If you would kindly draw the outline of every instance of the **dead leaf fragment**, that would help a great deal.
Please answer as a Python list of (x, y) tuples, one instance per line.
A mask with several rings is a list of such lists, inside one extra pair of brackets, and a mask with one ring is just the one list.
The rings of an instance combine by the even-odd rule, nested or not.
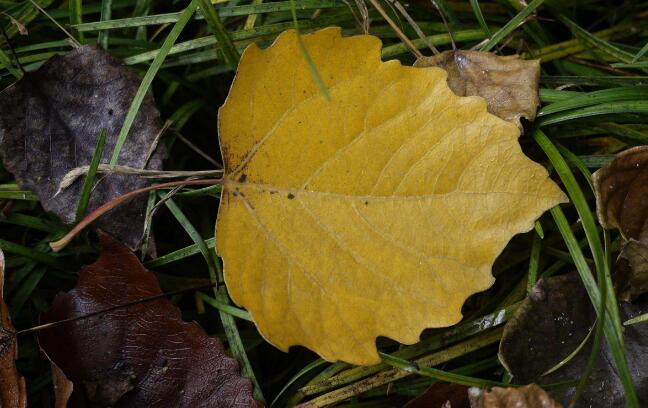
[(552, 399), (542, 388), (535, 384), (530, 384), (525, 386), (517, 388), (510, 387), (510, 388), (493, 387), (490, 391), (472, 388), (470, 394), (471, 408), (562, 408), (563, 406)]
[(53, 363), (51, 363), (52, 371), (53, 382), (55, 401), (55, 408), (67, 408), (71, 396), (74, 388), (73, 383), (67, 379), (67, 378), (60, 368)]
[(632, 301), (644, 293), (648, 292), (648, 247), (641, 242), (631, 238), (629, 241), (623, 243), (621, 248), (620, 257), (616, 264), (615, 288), (621, 300), (628, 301)]
[[(19, 81), (0, 93), (0, 159), (22, 187), (36, 192), (44, 208), (70, 224), (74, 221), (83, 179), (78, 180), (69, 188), (59, 191), (59, 182), (72, 169), (89, 164), (95, 149), (98, 137), (102, 129), (108, 129), (102, 164), (109, 161), (118, 135), (141, 79), (112, 56), (95, 46), (84, 46), (75, 49), (64, 56), (54, 56), (38, 70), (27, 74)], [(159, 112), (155, 106), (152, 95), (148, 94), (144, 100), (120, 155), (118, 164), (136, 168), (161, 169), (165, 150), (159, 147), (147, 163), (147, 152), (160, 130)], [(109, 232), (133, 248), (137, 246), (142, 236), (146, 198), (138, 198), (118, 207), (96, 222), (97, 227)], [(112, 199), (151, 183), (138, 176), (112, 175), (97, 177), (98, 182), (91, 196), (88, 212)]]
[(468, 387), (463, 385), (444, 383), (433, 383), (427, 390), (417, 397), (406, 404), (403, 408), (470, 408), (470, 404), (468, 398)]
[[(199, 325), (182, 321), (179, 309), (164, 298), (140, 303), (44, 330), (39, 337), (40, 346), (50, 359), (74, 385), (69, 406), (74, 407), (95, 406), (244, 407), (259, 407), (253, 399), (250, 381), (239, 376), (238, 362), (227, 356), (219, 340), (207, 336)], [(50, 310), (41, 316), (44, 323), (86, 315), (160, 294), (160, 288), (154, 275), (140, 264), (136, 256), (122, 244), (105, 234), (101, 234), (102, 254), (95, 263), (82, 269), (75, 289), (57, 296)]]
[(12, 324), (8, 309), (4, 300), (4, 270), (5, 264), (3, 252), (0, 249), (0, 407), (14, 408), (22, 408), (26, 406), (27, 398), (24, 378), (18, 372), (15, 364), (18, 354), (17, 344), (15, 330)]
[(522, 128), (520, 118), (524, 117), (532, 122), (535, 118), (539, 100), (538, 90), (540, 75), (540, 60), (523, 60), (518, 55), (504, 56), (498, 56), (489, 52), (457, 50), (455, 51), (446, 51), (436, 56), (419, 58), (414, 65), (418, 67), (428, 67), (439, 66), (448, 72), (448, 85), (453, 92), (460, 96), (481, 96), (486, 100), (489, 112)]
[(619, 296), (623, 300), (633, 300), (648, 290), (648, 198), (648, 146), (637, 146), (619, 153), (612, 162), (595, 172), (593, 176), (593, 181), (596, 194), (597, 214), (602, 227), (609, 229), (618, 229), (622, 238), (622, 242), (620, 258), (626, 259), (617, 263), (615, 283)]
[[(540, 385), (563, 382), (581, 378), (591, 352), (592, 342), (591, 338), (575, 356), (561, 367), (547, 375), (543, 374), (564, 360), (579, 347), (595, 323), (596, 315), (578, 274), (574, 273), (540, 280), (505, 327), (500, 346), (500, 359), (513, 376), (513, 382), (519, 384), (536, 383)], [(576, 404), (577, 408), (601, 407), (618, 408), (625, 407), (625, 394), (614, 365), (614, 359), (608, 345), (604, 344), (585, 391)], [(623, 328), (627, 359), (641, 406), (648, 406), (648, 389), (642, 385), (648, 381), (648, 375), (644, 368), (648, 363), (648, 356), (645, 351), (648, 347), (648, 325), (636, 324)], [(648, 311), (648, 298), (635, 304), (619, 303), (622, 322)], [(573, 396), (575, 387), (551, 390), (552, 398), (568, 406)]]
[(467, 297), (492, 285), (491, 265), (513, 235), (531, 229), (537, 216), (566, 199), (542, 166), (529, 160), (520, 150), (517, 127), (488, 113), (482, 98), (459, 98), (447, 87), (445, 71), (437, 68), (422, 69), (402, 66), (397, 61), (381, 62), (379, 39), (366, 35), (342, 38), (340, 28), (328, 28), (302, 37), (331, 98), (322, 96), (301, 53), (295, 31), (286, 31), (265, 51), (253, 45), (244, 52), (229, 96), (219, 115), (220, 140), (226, 171), (217, 224), (217, 250), (224, 259), (226, 284), (234, 301), (248, 309), (264, 338), (283, 350), (300, 343), (330, 361), (340, 360), (357, 364), (373, 364), (380, 361), (374, 342), (377, 336), (386, 336), (406, 344), (416, 343), (423, 328), (453, 325), (461, 319), (461, 307)]

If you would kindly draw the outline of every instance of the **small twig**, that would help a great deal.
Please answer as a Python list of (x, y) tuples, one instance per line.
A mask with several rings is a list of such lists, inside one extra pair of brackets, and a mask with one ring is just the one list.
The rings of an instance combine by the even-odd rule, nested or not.
[(29, 0), (37, 9), (47, 17), (60, 29), (67, 35), (69, 39), (72, 43), (75, 48), (81, 47), (81, 43), (73, 36), (61, 25), (53, 18), (42, 8), (33, 0)]
[(190, 185), (213, 185), (222, 184), (223, 179), (206, 179), (202, 180), (187, 180), (163, 183), (135, 190), (114, 199), (104, 204), (89, 214), (82, 220), (63, 237), (56, 241), (49, 243), (53, 251), (58, 252), (64, 248), (87, 226), (101, 216), (119, 205), (137, 196), (147, 192), (163, 188)]
[(174, 132), (176, 133), (176, 137), (184, 143), (192, 150), (199, 155), (219, 169), (222, 169), (223, 165), (218, 162), (212, 158), (191, 142), (178, 132)]
[(147, 302), (157, 300), (166, 297), (174, 296), (180, 294), (195, 292), (205, 289), (209, 289), (217, 285), (215, 283), (211, 283), (202, 286), (183, 289), (171, 292), (161, 293), (160, 294), (144, 298), (127, 303), (114, 306), (105, 309), (80, 316), (73, 317), (54, 322), (44, 324), (18, 331), (14, 334), (17, 336), (28, 334), (59, 326), (65, 324), (93, 317), (101, 314), (108, 313), (115, 310), (132, 306)]
[[(170, 178), (193, 177), (209, 177), (221, 175), (224, 170), (181, 171), (171, 171), (157, 170), (141, 169), (118, 165), (112, 166), (108, 164), (100, 164), (97, 169), (97, 173), (125, 175), (133, 175), (145, 178)], [(88, 173), (90, 166), (86, 165), (72, 169), (63, 178), (59, 185), (58, 192), (66, 189), (72, 185), (78, 178)]]
[(377, 0), (370, 0), (371, 3), (388, 23), (393, 30), (410, 50), (414, 55), (418, 59), (424, 57), (422, 53), (418, 49), (400, 29), (396, 24), (389, 16), (379, 3)]
[(18, 67), (23, 74), (23, 75), (27, 73), (26, 72), (21, 64), (13, 46), (2, 24), (0, 24), (0, 31), (2, 34), (13, 57)]
[(150, 146), (148, 151), (146, 155), (146, 159), (141, 167), (142, 169), (146, 168), (146, 167), (157, 147), (160, 139), (163, 134), (168, 130), (172, 123), (172, 120), (167, 120), (163, 125), (159, 132), (157, 134)]
[(439, 55), (440, 53), (436, 47), (429, 41), (428, 37), (424, 34), (419, 26), (413, 19), (402, 5), (398, 0), (387, 0), (394, 5), (396, 9), (400, 12), (417, 34), (419, 37), (428, 47), (435, 55)]
[(361, 27), (364, 33), (365, 34), (369, 34), (370, 22), (368, 9), (364, 0), (355, 0), (356, 5), (361, 15), (361, 19), (358, 18), (354, 10), (346, 0), (343, 1), (348, 5), (351, 12), (353, 16), (356, 21)]
[(453, 49), (454, 50), (456, 51), (457, 47), (453, 37), (452, 31), (449, 26), (443, 12), (438, 5), (435, 0), (430, 0), (435, 8), (436, 8), (449, 35)]

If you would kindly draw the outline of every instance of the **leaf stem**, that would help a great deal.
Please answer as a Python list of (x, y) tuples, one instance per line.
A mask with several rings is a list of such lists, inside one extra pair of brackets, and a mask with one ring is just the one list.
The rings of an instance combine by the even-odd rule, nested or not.
[(50, 242), (50, 246), (54, 252), (58, 252), (67, 246), (85, 227), (107, 212), (121, 204), (137, 196), (157, 189), (180, 186), (191, 185), (211, 185), (222, 184), (223, 179), (205, 179), (203, 180), (188, 180), (162, 183), (132, 191), (114, 199), (104, 204), (89, 214), (82, 220), (62, 238), (54, 242)]

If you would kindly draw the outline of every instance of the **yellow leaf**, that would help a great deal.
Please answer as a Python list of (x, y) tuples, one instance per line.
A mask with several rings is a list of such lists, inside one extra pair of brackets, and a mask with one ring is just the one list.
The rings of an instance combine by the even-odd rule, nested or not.
[(417, 342), (422, 329), (456, 324), (461, 318), (461, 307), (467, 297), (492, 285), (491, 264), (514, 234), (529, 230), (540, 213), (566, 199), (558, 187), (549, 179), (544, 168), (528, 159), (520, 150), (517, 127), (487, 113), (483, 98), (455, 96), (448, 87), (443, 69), (404, 67), (398, 61), (380, 62), (380, 40), (368, 35), (341, 38), (340, 28), (328, 28), (302, 37), (329, 93), (329, 101), (320, 92), (303, 57), (294, 31), (284, 32), (268, 50), (250, 46), (243, 55), (227, 101), (220, 111), (220, 140), (226, 171), (217, 225), (217, 249), (224, 261), (226, 284), (234, 302), (248, 309), (264, 338), (284, 351), (293, 345), (305, 345), (329, 361), (341, 360), (359, 365), (379, 362), (375, 337), (386, 336), (408, 345)]

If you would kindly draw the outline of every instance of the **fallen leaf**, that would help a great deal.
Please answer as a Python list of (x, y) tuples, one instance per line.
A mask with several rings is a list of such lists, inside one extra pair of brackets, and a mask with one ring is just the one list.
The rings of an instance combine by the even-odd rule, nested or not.
[(509, 388), (493, 387), (490, 391), (473, 388), (470, 392), (471, 408), (562, 408), (563, 406), (552, 399), (542, 388), (535, 384), (530, 384), (523, 387), (515, 388)]
[(615, 267), (615, 287), (619, 299), (626, 301), (631, 301), (648, 291), (648, 247), (641, 242), (633, 239), (622, 243), (621, 251)]
[(470, 408), (470, 404), (468, 398), (468, 387), (463, 385), (443, 383), (434, 383), (426, 391), (414, 399), (408, 402), (403, 408)]
[[(117, 309), (47, 329), (39, 335), (39, 344), (48, 357), (74, 385), (69, 406), (73, 407), (94, 406), (143, 406), (194, 407), (198, 406), (221, 407), (260, 407), (252, 398), (251, 382), (239, 376), (238, 362), (227, 356), (219, 340), (208, 337), (199, 325), (182, 321), (180, 310), (166, 299), (161, 298)], [(86, 315), (160, 294), (160, 288), (153, 274), (142, 266), (135, 255), (113, 238), (101, 233), (102, 254), (95, 263), (82, 269), (76, 289), (57, 295), (50, 310), (42, 315), (42, 322), (47, 323)]]
[(55, 408), (67, 408), (71, 396), (73, 391), (73, 383), (67, 379), (67, 378), (60, 368), (53, 363), (51, 363), (55, 401)]
[[(107, 136), (102, 163), (108, 162), (125, 117), (140, 83), (140, 78), (107, 53), (95, 46), (82, 46), (63, 56), (54, 56), (38, 70), (27, 74), (19, 81), (0, 93), (0, 158), (7, 169), (12, 172), (21, 186), (36, 193), (45, 209), (55, 214), (67, 223), (74, 223), (83, 181), (82, 177), (67, 189), (59, 191), (59, 183), (70, 170), (90, 163), (101, 129), (107, 129)], [(161, 129), (159, 117), (152, 95), (148, 94), (144, 100), (119, 157), (119, 164), (136, 168), (161, 169), (164, 149), (159, 147), (146, 164), (147, 153)], [(138, 198), (118, 207), (96, 222), (96, 226), (111, 233), (134, 249), (142, 238), (146, 198)], [(97, 177), (98, 182), (92, 193), (88, 208), (90, 212), (107, 201), (151, 183), (145, 179), (133, 176), (111, 174)]]
[[(574, 357), (561, 367), (547, 375), (543, 374), (564, 360), (577, 349), (594, 325), (596, 314), (577, 273), (569, 274), (540, 280), (505, 327), (500, 346), (500, 359), (513, 376), (514, 384), (524, 384), (534, 382), (541, 385), (581, 379), (592, 348), (592, 337)], [(585, 392), (577, 402), (576, 407), (601, 407), (612, 408), (625, 406), (625, 394), (614, 365), (614, 360), (608, 346), (604, 343)], [(641, 406), (648, 406), (648, 389), (644, 385), (648, 380), (648, 374), (645, 369), (648, 364), (648, 356), (645, 351), (648, 346), (648, 324), (625, 326), (624, 335), (627, 359)], [(635, 304), (619, 303), (622, 322), (648, 310), (648, 300)], [(575, 387), (550, 391), (553, 397), (567, 406), (573, 397)]]
[(530, 229), (542, 212), (567, 199), (548, 177), (545, 169), (527, 158), (520, 150), (517, 127), (487, 113), (483, 98), (457, 98), (446, 85), (445, 71), (437, 68), (418, 69), (380, 60), (380, 40), (367, 35), (342, 38), (340, 28), (328, 28), (302, 37), (329, 94), (330, 100), (320, 92), (301, 53), (295, 30), (282, 33), (273, 45), (264, 51), (253, 45), (245, 51), (225, 105), (220, 109), (220, 142), (226, 170), (217, 224), (217, 249), (224, 261), (226, 283), (233, 300), (249, 310), (263, 337), (284, 351), (300, 343), (330, 361), (340, 360), (356, 364), (373, 364), (380, 361), (374, 340), (383, 335), (406, 344), (416, 343), (423, 328), (451, 326), (461, 320), (461, 308), (466, 298), (493, 285), (491, 265), (513, 235)]
[(648, 146), (637, 146), (619, 153), (612, 162), (595, 172), (593, 176), (593, 181), (596, 193), (597, 215), (602, 226), (607, 229), (619, 229), (622, 238), (620, 258), (625, 259), (617, 263), (617, 272), (615, 278), (615, 284), (620, 299), (629, 301), (648, 291), (648, 199)]
[(520, 118), (524, 117), (531, 121), (535, 120), (539, 99), (540, 60), (523, 60), (518, 55), (504, 56), (498, 56), (489, 52), (457, 50), (455, 51), (446, 51), (436, 56), (419, 58), (414, 65), (418, 67), (432, 67), (437, 66), (445, 69), (448, 73), (448, 85), (453, 92), (460, 96), (481, 96), (486, 100), (489, 112), (522, 128)]
[(24, 378), (18, 373), (15, 363), (18, 353), (15, 330), (12, 324), (10, 314), (4, 299), (4, 272), (5, 264), (3, 252), (0, 249), (0, 407), (15, 408), (19, 408), (26, 407), (27, 397)]

